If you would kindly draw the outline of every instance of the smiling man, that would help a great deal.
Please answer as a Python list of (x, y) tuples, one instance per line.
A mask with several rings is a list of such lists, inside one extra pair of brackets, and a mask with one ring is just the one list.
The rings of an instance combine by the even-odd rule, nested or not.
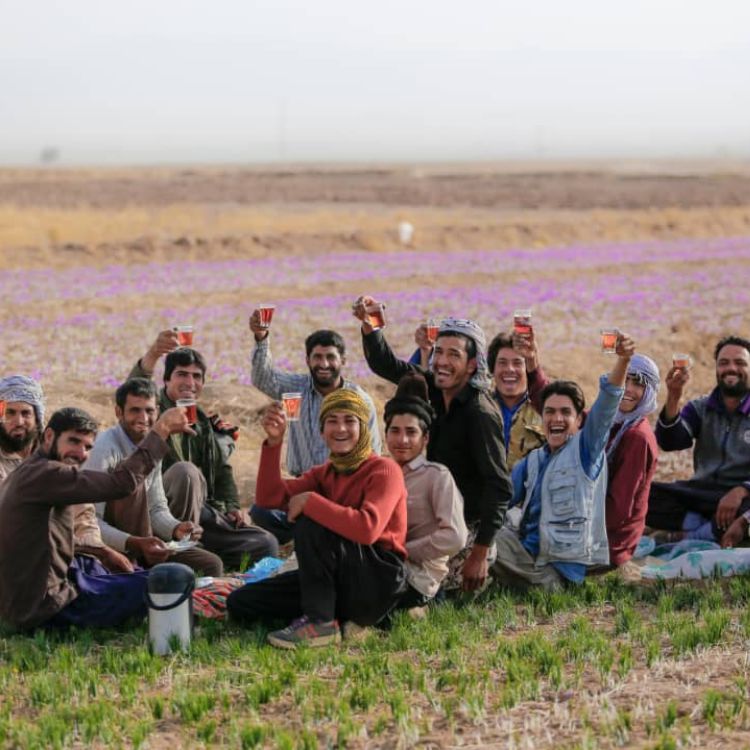
[(515, 466), (513, 473), (513, 507), (520, 506), (520, 512), (510, 514), (516, 526), (506, 525), (497, 536), (497, 558), (491, 571), (500, 583), (510, 588), (524, 590), (535, 585), (552, 590), (566, 581), (581, 583), (589, 566), (609, 564), (609, 554), (605, 522), (607, 475), (605, 445), (623, 393), (627, 367), (634, 350), (634, 342), (622, 332), (617, 341), (617, 360), (611, 372), (601, 377), (599, 394), (582, 427), (585, 399), (580, 387), (572, 381), (552, 381), (542, 392), (542, 418), (547, 444), (533, 451)]
[(718, 342), (714, 351), (717, 387), (708, 395), (691, 400), (680, 411), (680, 403), (684, 389), (690, 378), (690, 368), (672, 367), (666, 376), (667, 400), (660, 414), (656, 429), (656, 438), (661, 449), (666, 451), (681, 450), (693, 447), (694, 474), (690, 480), (670, 483), (654, 482), (651, 487), (647, 524), (653, 528), (671, 530), (670, 540), (693, 538), (721, 541), (723, 546), (734, 546), (746, 535), (750, 518), (750, 341), (737, 336), (728, 336)]
[(398, 604), (399, 609), (421, 608), (434, 598), (449, 571), (449, 559), (466, 546), (468, 532), (463, 515), (463, 499), (448, 469), (441, 464), (426, 460), (424, 452), (429, 440), (429, 432), (435, 413), (428, 401), (427, 383), (422, 376), (416, 373), (404, 376), (400, 382), (394, 398), (387, 402), (384, 409), (386, 445), (391, 456), (402, 469), (407, 489), (407, 531), (406, 548), (408, 555), (406, 563), (408, 587)]
[(298, 569), (237, 589), (226, 599), (230, 616), (245, 623), (282, 617), (295, 618), (287, 628), (269, 633), (268, 640), (274, 646), (291, 649), (300, 645), (321, 646), (341, 640), (339, 623), (351, 621), (361, 627), (376, 624), (390, 612), (405, 589), (406, 490), (401, 469), (390, 459), (373, 454), (368, 428), (369, 406), (355, 390), (338, 388), (326, 396), (321, 406), (319, 427), (329, 451), (329, 460), (297, 478), (283, 480), (280, 469), (281, 447), (286, 426), (285, 414), (277, 403), (268, 407), (262, 422), (267, 437), (262, 447), (258, 478), (258, 496), (266, 507), (284, 509), (294, 526)]
[(503, 420), (504, 439), (508, 464), (510, 470), (522, 458), (534, 449), (543, 445), (545, 439), (541, 418), (528, 391), (532, 383), (538, 393), (550, 382), (539, 364), (534, 332), (526, 336), (514, 336), (508, 333), (500, 333), (490, 343), (487, 356), (489, 369), (492, 374), (494, 385), (493, 395), (500, 408)]
[[(202, 542), (205, 548), (219, 555), (227, 567), (236, 569), (244, 562), (257, 560), (265, 556), (278, 554), (278, 544), (273, 535), (251, 524), (247, 514), (240, 507), (238, 490), (229, 460), (235, 445), (231, 437), (199, 407), (192, 434), (174, 436), (169, 442), (169, 452), (162, 462), (164, 488), (172, 515), (182, 521), (189, 521), (203, 529)], [(166, 353), (164, 368), (164, 387), (160, 390), (158, 405), (162, 411), (173, 407), (178, 399), (199, 400), (204, 388), (207, 368), (205, 360), (199, 352), (191, 348), (177, 348), (177, 334), (173, 331), (162, 331), (144, 356), (131, 371), (129, 378), (151, 378), (157, 361)]]
[(635, 354), (631, 359), (626, 374), (625, 391), (618, 409), (606, 448), (608, 471), (606, 507), (606, 521), (611, 565), (616, 566), (624, 565), (632, 558), (644, 530), (650, 489), (658, 458), (658, 449), (655, 436), (647, 417), (656, 410), (660, 378), (659, 370), (655, 362), (645, 355)]
[(468, 547), (452, 560), (452, 571), (444, 584), (446, 588), (460, 585), (465, 591), (476, 591), (486, 584), (495, 534), (502, 525), (512, 490), (506, 462), (501, 415), (489, 392), (489, 378), (485, 355), (486, 342), (482, 329), (473, 321), (451, 318), (441, 321), (434, 349), (430, 371), (396, 358), (381, 330), (374, 330), (367, 320), (366, 307), (378, 303), (372, 297), (362, 296), (355, 304), (354, 315), (362, 321), (363, 350), (369, 366), (379, 376), (396, 383), (408, 372), (420, 372), (427, 380), (430, 403), (436, 412), (427, 449), (427, 459), (446, 465), (463, 495), (465, 520), (470, 530)]
[(5, 405), (5, 413), (0, 422), (0, 483), (27, 458), (31, 455), (38, 445), (44, 420), (45, 399), (41, 385), (33, 379), (22, 375), (13, 375), (0, 380), (0, 399)]
[[(342, 371), (346, 363), (345, 343), (342, 337), (334, 331), (324, 329), (313, 332), (305, 341), (306, 361), (308, 373), (292, 373), (281, 370), (273, 365), (270, 348), (270, 327), (262, 325), (259, 310), (254, 310), (248, 324), (256, 342), (252, 356), (251, 378), (254, 386), (272, 399), (280, 400), (283, 393), (296, 392), (301, 394), (299, 420), (289, 423), (286, 462), (288, 472), (293, 476), (299, 476), (314, 466), (324, 464), (329, 452), (318, 427), (321, 404), (325, 396), (339, 388), (354, 390), (364, 399), (369, 408), (368, 427), (373, 451), (378, 455), (382, 449), (375, 408), (368, 394), (357, 385), (343, 377)], [(281, 543), (291, 540), (292, 530), (282, 511), (271, 511), (256, 504), (251, 511), (252, 518), (259, 525), (275, 534)]]
[[(165, 543), (174, 540), (200, 540), (204, 529), (190, 521), (182, 521), (174, 517), (169, 509), (162, 482), (161, 467), (159, 464), (133, 494), (110, 502), (98, 502), (96, 508), (102, 540), (108, 547), (127, 554), (146, 568), (168, 560), (182, 563), (208, 576), (221, 576), (223, 572), (221, 560), (214, 554), (198, 547), (172, 553)], [(118, 421), (115, 426), (100, 434), (84, 465), (87, 470), (110, 471), (133, 453), (152, 428), (158, 416), (157, 389), (151, 380), (135, 378), (127, 381), (118, 388), (115, 395), (115, 415)]]
[(71, 507), (97, 497), (107, 501), (133, 493), (155, 467), (167, 450), (166, 440), (172, 434), (190, 429), (182, 409), (172, 409), (162, 414), (135, 451), (111, 472), (86, 471), (81, 468), (93, 446), (97, 431), (96, 421), (80, 409), (66, 408), (54, 412), (44, 432), (40, 448), (11, 473), (0, 489), (0, 616), (4, 622), (23, 630), (43, 624), (105, 627), (120, 623), (132, 616), (145, 614), (146, 572), (111, 575), (93, 558), (79, 558), (74, 555), (74, 514)]

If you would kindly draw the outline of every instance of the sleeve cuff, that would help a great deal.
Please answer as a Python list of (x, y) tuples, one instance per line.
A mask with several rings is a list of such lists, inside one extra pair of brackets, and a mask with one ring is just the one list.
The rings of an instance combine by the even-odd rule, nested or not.
[(622, 395), (625, 390), (623, 386), (614, 385), (609, 382), (607, 373), (600, 376), (600, 390), (609, 394), (614, 395)]

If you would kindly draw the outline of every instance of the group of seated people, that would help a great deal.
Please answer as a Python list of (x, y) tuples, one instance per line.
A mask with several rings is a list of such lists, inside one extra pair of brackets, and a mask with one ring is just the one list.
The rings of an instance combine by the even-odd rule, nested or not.
[[(290, 621), (288, 627), (268, 633), (269, 643), (282, 648), (333, 643), (363, 627), (385, 623), (400, 608), (420, 617), (429, 603), (455, 590), (480, 592), (491, 580), (518, 591), (539, 586), (550, 589), (582, 582), (587, 573), (628, 565), (648, 524), (665, 541), (704, 539), (735, 547), (746, 537), (750, 520), (750, 341), (737, 336), (724, 337), (715, 347), (717, 386), (709, 395), (681, 404), (690, 366), (672, 366), (666, 377), (667, 400), (652, 431), (648, 418), (656, 409), (661, 374), (653, 359), (638, 353), (630, 335), (619, 332), (611, 371), (600, 378), (598, 396), (589, 410), (576, 382), (548, 379), (540, 363), (535, 332), (498, 334), (487, 347), (484, 331), (472, 320), (445, 318), (431, 341), (422, 325), (416, 332), (419, 349), (409, 361), (398, 358), (368, 312), (377, 301), (364, 295), (352, 307), (361, 324), (363, 352), (371, 371), (398, 386), (384, 409), (384, 458), (375, 406), (363, 389), (342, 376), (347, 356), (342, 336), (331, 330), (316, 330), (305, 341), (308, 373), (289, 373), (274, 366), (270, 350), (271, 328), (256, 309), (249, 320), (253, 337), (252, 384), (272, 399), (261, 418), (264, 437), (251, 516), (241, 506), (230, 462), (238, 429), (199, 408), (193, 420), (178, 400), (199, 400), (206, 381), (207, 363), (196, 349), (180, 346), (176, 331), (162, 331), (115, 393), (115, 425), (98, 436), (97, 422), (79, 408), (61, 408), (45, 423), (45, 397), (38, 382), (19, 374), (0, 381), (0, 604), (0, 621), (22, 631), (40, 627), (107, 627), (144, 614), (148, 568), (168, 560), (184, 563), (203, 575), (219, 577), (293, 545), (297, 565), (286, 572), (236, 588), (226, 601), (228, 613), (238, 623)], [(694, 478), (670, 483), (653, 482), (659, 451), (694, 448)], [(287, 392), (302, 394), (296, 420), (289, 420), (279, 400)], [(163, 388), (158, 389), (151, 377), (164, 356)], [(282, 474), (282, 448), (286, 438), (286, 472)]]

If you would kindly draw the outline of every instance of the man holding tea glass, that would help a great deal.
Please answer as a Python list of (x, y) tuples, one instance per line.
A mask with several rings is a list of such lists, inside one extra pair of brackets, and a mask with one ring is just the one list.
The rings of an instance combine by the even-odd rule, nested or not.
[(157, 361), (165, 352), (164, 385), (159, 394), (159, 406), (162, 411), (176, 405), (185, 407), (187, 415), (196, 417), (192, 427), (195, 434), (177, 436), (169, 441), (169, 452), (162, 462), (163, 482), (171, 513), (178, 519), (191, 522), (203, 528), (202, 542), (205, 548), (219, 555), (227, 568), (236, 569), (244, 562), (253, 561), (278, 552), (278, 544), (272, 535), (251, 524), (246, 512), (240, 508), (238, 490), (229, 460), (234, 444), (232, 437), (215, 418), (210, 417), (197, 405), (205, 385), (206, 363), (200, 352), (188, 347), (178, 348), (177, 331), (162, 331), (150, 348), (132, 370), (129, 377), (151, 378)]
[(666, 377), (667, 399), (656, 426), (656, 436), (660, 449), (669, 451), (693, 448), (694, 474), (690, 480), (668, 483), (652, 482), (646, 523), (651, 527), (671, 532), (665, 535), (669, 542), (685, 538), (718, 541), (725, 547), (735, 546), (746, 536), (750, 519), (750, 340), (736, 336), (727, 336), (718, 342), (714, 351), (717, 386), (710, 394), (691, 400), (680, 409), (684, 389), (690, 379), (690, 359), (685, 355), (675, 355), (672, 366)]
[(417, 371), (423, 374), (427, 382), (430, 402), (436, 412), (427, 449), (427, 458), (445, 465), (450, 471), (464, 499), (465, 520), (470, 529), (469, 546), (454, 559), (446, 588), (460, 584), (465, 591), (477, 591), (486, 584), (495, 535), (502, 525), (512, 488), (506, 462), (501, 419), (497, 406), (489, 394), (489, 377), (485, 355), (486, 343), (483, 331), (474, 321), (450, 318), (441, 321), (429, 371), (397, 358), (386, 341), (382, 331), (373, 328), (366, 309), (377, 301), (364, 295), (355, 304), (353, 313), (362, 323), (363, 348), (368, 364), (375, 374), (397, 384), (406, 373)]
[[(291, 476), (300, 476), (314, 466), (322, 465), (328, 459), (329, 451), (320, 433), (319, 424), (320, 408), (324, 397), (339, 388), (354, 390), (364, 399), (369, 409), (368, 427), (373, 451), (378, 455), (381, 451), (381, 441), (374, 404), (368, 394), (354, 383), (343, 377), (342, 370), (346, 363), (345, 342), (336, 331), (324, 329), (313, 332), (305, 341), (307, 373), (290, 373), (274, 366), (270, 348), (271, 319), (259, 307), (250, 315), (249, 326), (255, 340), (252, 356), (251, 378), (254, 386), (273, 399), (283, 403), (289, 427), (286, 467)], [(272, 532), (284, 544), (292, 539), (292, 529), (283, 511), (265, 509), (256, 505), (250, 510), (254, 522)]]

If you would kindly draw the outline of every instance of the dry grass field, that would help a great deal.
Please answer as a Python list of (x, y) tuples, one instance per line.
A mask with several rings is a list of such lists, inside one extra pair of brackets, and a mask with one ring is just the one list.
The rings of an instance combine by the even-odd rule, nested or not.
[[(380, 408), (394, 388), (368, 373), (349, 306), (357, 295), (368, 292), (388, 303), (387, 335), (397, 352), (412, 353), (414, 327), (427, 318), (453, 314), (478, 319), (489, 336), (509, 327), (513, 308), (532, 307), (546, 371), (581, 381), (589, 399), (609, 361), (598, 350), (598, 328), (613, 325), (628, 331), (665, 371), (673, 351), (689, 351), (696, 362), (689, 394), (703, 393), (713, 385), (712, 347), (719, 336), (732, 332), (748, 335), (750, 292), (750, 166), (746, 164), (591, 164), (286, 169), (0, 170), (0, 279), (3, 373), (31, 373), (43, 381), (51, 408), (73, 404), (87, 408), (106, 425), (113, 423), (112, 392), (160, 330), (182, 322), (195, 325), (195, 344), (210, 361), (205, 404), (242, 428), (233, 463), (244, 502), (251, 503), (261, 435), (257, 420), (266, 398), (250, 385), (248, 315), (259, 302), (275, 303), (271, 350), (279, 367), (304, 370), (304, 336), (321, 326), (339, 329), (350, 347), (346, 373), (369, 390)], [(326, 691), (302, 680), (262, 701), (249, 701), (255, 724), (224, 732), (216, 705), (187, 721), (162, 673), (149, 687), (150, 725), (123, 736), (64, 734), (59, 746), (202, 745), (304, 747), (341, 743), (353, 746), (498, 747), (748, 747), (746, 711), (735, 721), (713, 719), (736, 689), (747, 701), (748, 627), (738, 625), (748, 598), (724, 601), (730, 621), (695, 646), (657, 658), (649, 644), (682, 627), (680, 617), (703, 619), (713, 602), (710, 591), (692, 609), (635, 599), (588, 601), (585, 595), (566, 605), (508, 603), (507, 635), (522, 640), (539, 629), (554, 647), (591, 622), (616, 644), (607, 670), (586, 661), (607, 650), (587, 631), (593, 650), (557, 666), (552, 654), (528, 653), (541, 664), (542, 686), (488, 696), (481, 682), (429, 683), (415, 704), (403, 707), (394, 697), (386, 714), (376, 710), (384, 696), (365, 693), (342, 715), (311, 704), (307, 724), (287, 714), (299, 691)], [(377, 659), (403, 660), (414, 625), (402, 624), (386, 646), (345, 655), (346, 665), (316, 660), (314, 681), (338, 686), (342, 668), (350, 683), (362, 661), (364, 683), (388, 684)], [(174, 680), (181, 690), (198, 683), (210, 694), (210, 659), (202, 655), (192, 677), (181, 667)], [(425, 648), (415, 657), (428, 673), (451, 672), (450, 655)], [(463, 659), (480, 663), (484, 653), (453, 634), (444, 640), (457, 645), (454, 673)], [(690, 456), (669, 455), (661, 460), (660, 476), (685, 476)], [(487, 652), (486, 680), (498, 684), (507, 653)], [(398, 222), (409, 221), (416, 229), (410, 246), (399, 245)], [(44, 701), (25, 700), (14, 708), (33, 721)], [(487, 635), (478, 606), (467, 631)], [(408, 676), (396, 680), (407, 704), (413, 699)], [(25, 735), (9, 732), (5, 741), (22, 747)], [(492, 602), (493, 621), (501, 631), (500, 604)], [(288, 738), (261, 727), (275, 724), (289, 731)], [(422, 641), (443, 636), (417, 631)], [(658, 615), (663, 628), (648, 633)], [(236, 710), (232, 695), (222, 705)]]

